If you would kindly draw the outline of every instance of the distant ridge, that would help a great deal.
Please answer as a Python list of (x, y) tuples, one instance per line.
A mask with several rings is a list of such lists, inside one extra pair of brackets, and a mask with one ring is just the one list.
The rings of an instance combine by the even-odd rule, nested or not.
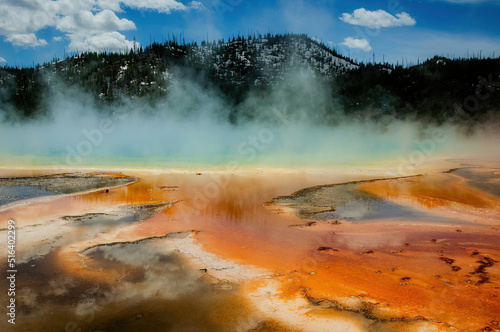
[(169, 96), (172, 86), (179, 81), (195, 83), (201, 88), (213, 91), (223, 98), (226, 107), (231, 109), (230, 122), (234, 123), (241, 114), (256, 116), (263, 110), (238, 110), (239, 105), (251, 94), (263, 97), (277, 86), (288, 89), (286, 98), (297, 95), (297, 87), (304, 83), (300, 73), (306, 73), (310, 83), (314, 81), (323, 94), (319, 109), (315, 109), (317, 98), (311, 95), (304, 95), (300, 102), (303, 107), (310, 105), (312, 116), (319, 118), (341, 114), (358, 119), (386, 120), (408, 118), (438, 123), (457, 122), (469, 125), (478, 122), (491, 121), (493, 115), (500, 113), (500, 58), (471, 58), (451, 59), (436, 57), (409, 67), (385, 63), (357, 63), (324, 44), (303, 34), (289, 34), (277, 35), (267, 34), (233, 37), (228, 40), (204, 41), (200, 44), (179, 42), (173, 38), (162, 43), (154, 42), (147, 47), (138, 46), (125, 53), (109, 53), (85, 52), (31, 68), (0, 67), (0, 116), (15, 119), (24, 119), (38, 116), (50, 111), (47, 102), (60, 85), (82, 89), (94, 97), (98, 105), (112, 104), (131, 99), (152, 104)]

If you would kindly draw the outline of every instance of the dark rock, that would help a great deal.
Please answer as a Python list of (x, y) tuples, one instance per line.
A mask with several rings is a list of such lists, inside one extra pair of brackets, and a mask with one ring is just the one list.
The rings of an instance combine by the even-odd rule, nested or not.
[(450, 265), (454, 263), (455, 261), (455, 260), (450, 258), (444, 257), (439, 257), (439, 259), (443, 261), (447, 264)]

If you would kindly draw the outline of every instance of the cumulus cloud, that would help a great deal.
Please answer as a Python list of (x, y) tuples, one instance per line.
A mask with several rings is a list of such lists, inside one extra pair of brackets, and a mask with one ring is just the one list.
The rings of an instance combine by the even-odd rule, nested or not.
[[(38, 39), (35, 33), (42, 29), (49, 27), (54, 27), (60, 31), (66, 33), (71, 41), (69, 49), (76, 50), (75, 46), (87, 46), (79, 49), (94, 49), (98, 45), (102, 46), (101, 50), (116, 50), (119, 45), (124, 46), (130, 45), (134, 42), (126, 40), (124, 36), (116, 31), (133, 30), (137, 29), (134, 22), (124, 18), (120, 19), (115, 13), (123, 12), (123, 8), (129, 8), (137, 10), (148, 10), (168, 14), (174, 11), (185, 11), (203, 8), (202, 2), (195, 1), (185, 4), (175, 0), (39, 0), (34, 1), (24, 0), (2, 0), (0, 4), (0, 35), (5, 37), (6, 41), (18, 46), (29, 47), (43, 46), (48, 44), (44, 39)], [(104, 44), (105, 40), (110, 42), (109, 47)], [(53, 41), (61, 41), (54, 38)]]
[(197, 1), (193, 1), (186, 5), (178, 1), (174, 0), (97, 0), (98, 6), (103, 9), (107, 9), (111, 10), (115, 12), (119, 12), (123, 11), (123, 7), (127, 7), (132, 9), (143, 10), (150, 10), (159, 12), (169, 14), (174, 11), (185, 11), (193, 9), (199, 9), (203, 8), (203, 4)]
[(34, 33), (20, 33), (18, 34), (12, 34), (8, 35), (5, 39), (6, 41), (11, 43), (14, 45), (22, 47), (30, 47), (43, 46), (47, 45), (47, 44), (46, 40), (37, 38)]
[(124, 6), (129, 7), (133, 9), (144, 9), (157, 11), (163, 13), (169, 14), (173, 11), (183, 11), (193, 9), (199, 9), (203, 7), (202, 3), (197, 1), (193, 1), (186, 5), (174, 0), (120, 0), (119, 2)]
[(82, 11), (76, 14), (63, 17), (58, 22), (56, 26), (61, 32), (76, 33), (84, 32), (86, 34), (91, 34), (114, 31), (127, 30), (135, 30), (136, 28), (134, 22), (126, 19), (119, 19), (113, 11), (107, 9), (95, 14), (89, 11)]
[(5, 58), (1, 57), (0, 58), (0, 63), (5, 63), (6, 62)]
[(55, 23), (55, 15), (53, 14), (54, 10), (42, 5), (42, 3), (36, 2), (29, 3), (26, 1), (19, 1), (8, 0), (0, 2), (0, 11), (2, 18), (0, 21), (0, 34), (3, 35), (28, 33), (32, 33)]
[(394, 16), (381, 9), (374, 11), (370, 11), (363, 8), (360, 8), (355, 10), (352, 14), (347, 13), (343, 13), (340, 19), (345, 22), (354, 25), (365, 26), (371, 28), (382, 28), (400, 26), (411, 26), (416, 24), (416, 20), (409, 15), (408, 13), (404, 12), (399, 13)]
[(58, 21), (56, 26), (58, 30), (67, 33), (70, 40), (69, 49), (72, 51), (109, 51), (118, 52), (127, 51), (133, 47), (133, 42), (126, 39), (126, 37), (117, 31), (132, 30), (136, 29), (135, 23), (127, 19), (119, 19), (114, 12), (108, 9), (106, 9), (94, 14), (90, 11), (85, 10), (74, 14), (63, 17)]
[(75, 35), (70, 35), (71, 41), (69, 47), (71, 50), (80, 51), (97, 51), (107, 50), (113, 52), (126, 52), (134, 47), (134, 42), (127, 40), (125, 36), (120, 33), (116, 31), (101, 33), (89, 36)]
[(4, 35), (16, 33), (33, 33), (47, 27), (55, 26), (59, 17), (74, 14), (84, 10), (98, 9), (95, 6), (95, 0), (83, 0), (79, 1), (67, 0), (39, 0), (35, 1), (17, 0), (2, 0), (0, 3), (0, 11), (2, 18), (0, 21), (0, 35)]
[(350, 48), (355, 48), (360, 49), (366, 52), (367, 52), (373, 49), (372, 48), (369, 43), (366, 39), (356, 39), (351, 37), (347, 37), (342, 44), (347, 46)]

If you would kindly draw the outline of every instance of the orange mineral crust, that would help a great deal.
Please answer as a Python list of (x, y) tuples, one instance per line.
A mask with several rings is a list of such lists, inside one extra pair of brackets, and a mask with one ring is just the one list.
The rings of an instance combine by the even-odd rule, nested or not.
[[(500, 224), (500, 196), (469, 186), (470, 180), (457, 175), (452, 172), (446, 172), (444, 173), (432, 174), (402, 179), (367, 182), (359, 185), (359, 189), (368, 193), (374, 194), (382, 198), (402, 204), (434, 210), (435, 213), (450, 213), (459, 214), (461, 219), (477, 222), (494, 223)], [(490, 170), (492, 178), (488, 179), (491, 185), (498, 184), (498, 178), (492, 176), (496, 173)], [(499, 193), (498, 186), (495, 193)]]
[[(208, 254), (258, 272), (260, 277), (239, 274), (240, 281), (247, 280), (241, 291), (251, 294), (276, 283), (276, 300), (271, 307), (301, 299), (299, 308), (308, 308), (310, 317), (319, 320), (336, 316), (339, 312), (352, 314), (362, 320), (384, 324), (396, 322), (402, 331), (423, 322), (434, 329), (474, 331), (486, 328), (497, 329), (500, 316), (500, 226), (498, 222), (499, 201), (491, 184), (498, 183), (493, 176), (487, 186), (479, 185), (478, 178), (458, 173), (436, 173), (409, 178), (363, 182), (355, 181), (388, 178), (385, 174), (280, 172), (260, 171), (231, 173), (215, 172), (178, 172), (162, 173), (135, 171), (128, 174), (139, 178), (137, 182), (110, 190), (58, 197), (0, 211), (2, 217), (14, 217), (27, 224), (45, 220), (45, 225), (54, 219), (99, 211), (111, 214), (126, 213), (133, 207), (134, 216), (147, 216), (142, 219), (113, 226), (92, 235), (76, 236), (54, 249), (53, 258), (62, 274), (116, 288), (127, 278), (141, 275), (140, 268), (132, 264), (103, 263), (99, 248), (127, 247), (130, 243), (149, 243), (143, 239), (156, 238), (159, 242), (173, 234), (184, 234)], [(410, 213), (392, 216), (381, 210), (351, 218), (336, 217), (335, 213), (348, 211), (356, 199), (364, 205), (367, 196), (379, 203), (369, 206), (367, 210), (376, 209), (386, 201), (396, 206), (387, 211), (403, 208)], [(323, 207), (330, 199), (328, 195), (343, 195), (344, 191), (352, 197), (342, 206), (338, 206), (338, 197), (331, 198), (328, 214), (314, 213), (306, 219), (295, 216), (297, 201), (302, 206), (321, 200)], [(278, 317), (280, 310), (269, 309), (267, 320), (290, 324), (285, 315)], [(186, 248), (186, 239), (174, 245), (177, 251), (198, 257)], [(320, 185), (351, 182), (349, 186), (323, 190)], [(293, 193), (285, 205), (271, 199)], [(215, 268), (205, 265), (208, 273), (221, 274), (226, 268)], [(317, 188), (309, 191), (296, 191), (308, 187)], [(143, 214), (149, 208), (153, 213)]]

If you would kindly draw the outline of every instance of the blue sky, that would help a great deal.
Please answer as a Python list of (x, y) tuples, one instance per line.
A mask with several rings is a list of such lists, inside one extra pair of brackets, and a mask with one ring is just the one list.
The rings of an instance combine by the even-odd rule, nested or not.
[(65, 53), (93, 50), (122, 51), (136, 45), (147, 45), (152, 40), (161, 41), (170, 34), (183, 35), (186, 41), (202, 41), (207, 35), (210, 40), (257, 32), (281, 33), (286, 32), (305, 33), (330, 45), (344, 54), (360, 61), (370, 61), (375, 53), (376, 61), (400, 62), (416, 62), (437, 55), (462, 57), (468, 55), (500, 56), (500, 26), (497, 22), (500, 12), (500, 0), (393, 0), (377, 1), (357, 0), (349, 1), (327, 0), (310, 1), (300, 0), (201, 0), (195, 1), (155, 0), (0, 0), (0, 65), (24, 66), (51, 61), (54, 57), (63, 58)]

